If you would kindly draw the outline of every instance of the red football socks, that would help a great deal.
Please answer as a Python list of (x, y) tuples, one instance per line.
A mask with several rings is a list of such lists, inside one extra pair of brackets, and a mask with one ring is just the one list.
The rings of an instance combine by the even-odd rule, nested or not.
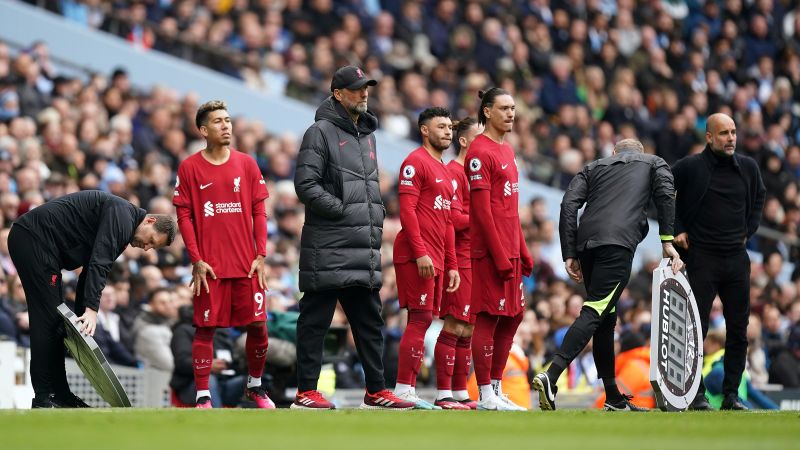
[(438, 390), (451, 390), (452, 381), (456, 360), (456, 346), (459, 339), (455, 334), (442, 330), (437, 340), (434, 352), (435, 360), (437, 383)]
[(498, 317), (485, 313), (481, 313), (477, 315), (472, 338), (472, 356), (475, 368), (477, 384), (480, 386), (485, 385), (489, 385), (491, 381), (491, 372), (494, 349), (494, 339), (495, 329), (497, 325)]
[(401, 339), (399, 347), (397, 383), (410, 385), (412, 386), (416, 384), (416, 376), (419, 371), (421, 365), (424, 357), (424, 337), (426, 332), (432, 321), (432, 311), (409, 311), (408, 318), (408, 323)]
[(263, 324), (259, 326), (247, 326), (247, 335), (245, 347), (249, 376), (253, 378), (261, 378), (264, 369), (268, 345), (267, 327)]
[(516, 316), (511, 317), (507, 316), (499, 316), (496, 327), (494, 331), (494, 353), (492, 358), (491, 375), (491, 379), (496, 380), (502, 380), (503, 374), (513, 342), (513, 338), (520, 323), (521, 323), (523, 314), (521, 313)]
[(472, 348), (471, 350), (472, 338), (471, 336), (469, 337), (460, 337), (457, 342), (456, 347), (456, 358), (452, 380), (452, 391), (467, 391), (467, 379), (470, 371)]
[(192, 353), (194, 377), (197, 391), (209, 390), (209, 380), (213, 359), (213, 339), (215, 332), (215, 327), (197, 327), (192, 344)]

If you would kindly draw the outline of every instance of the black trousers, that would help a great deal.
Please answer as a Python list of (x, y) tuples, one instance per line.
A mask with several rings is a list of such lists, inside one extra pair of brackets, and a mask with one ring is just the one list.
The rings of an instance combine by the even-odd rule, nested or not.
[(614, 331), (617, 319), (616, 304), (630, 277), (633, 253), (625, 247), (610, 245), (595, 248), (578, 253), (587, 294), (587, 298), (578, 317), (568, 330), (559, 349), (555, 355), (553, 364), (562, 370), (567, 367), (584, 348), (593, 336), (593, 355), (600, 379), (615, 378)]
[(378, 291), (362, 287), (347, 287), (347, 288), (310, 292), (305, 292), (299, 304), (300, 312), (297, 324), (297, 357), (298, 391), (316, 390), (322, 362), (324, 338), (330, 326), (338, 300), (340, 302), (350, 324), (359, 358), (364, 370), (367, 390), (372, 393), (385, 389), (382, 358), (383, 352), (383, 340), (382, 329), (384, 322), (381, 313), (382, 306)]
[[(726, 338), (724, 364), (723, 394), (736, 394), (745, 365), (748, 345), (746, 331), (749, 322), (750, 304), (750, 258), (745, 250), (733, 255), (722, 255), (690, 247), (687, 259), (687, 268), (688, 278), (698, 306), (704, 340), (708, 332), (710, 313), (714, 299), (718, 294), (722, 302), (726, 328)], [(705, 392), (702, 382), (699, 393)]]
[(31, 343), (31, 380), (37, 397), (47, 396), (51, 393), (63, 394), (70, 391), (66, 376), (64, 356), (65, 352), (64, 338), (65, 334), (63, 320), (56, 309), (63, 301), (63, 293), (60, 267), (46, 251), (39, 238), (21, 226), (12, 226), (8, 238), (9, 253), (19, 275), (25, 293), (29, 316)]

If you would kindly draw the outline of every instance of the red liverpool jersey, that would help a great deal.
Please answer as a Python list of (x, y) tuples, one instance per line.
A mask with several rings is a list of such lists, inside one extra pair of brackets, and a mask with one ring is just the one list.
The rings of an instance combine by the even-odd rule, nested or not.
[[(267, 242), (256, 242), (254, 227), (254, 209), (260, 208), (259, 202), (263, 202), (269, 195), (263, 178), (254, 159), (231, 148), (229, 160), (220, 165), (211, 164), (199, 152), (187, 158), (179, 165), (173, 202), (177, 209), (179, 218), (188, 211), (197, 247), (193, 249), (187, 242), (187, 248), (193, 263), (201, 259), (211, 266), (218, 278), (231, 278), (246, 277), (258, 252), (264, 254)], [(181, 232), (186, 234), (182, 225)]]
[[(460, 213), (469, 217), (470, 211), (470, 189), (463, 165), (453, 159), (447, 166), (448, 171), (451, 177), (454, 190), (453, 200), (451, 206), (452, 215), (455, 216)], [(467, 221), (467, 226), (462, 229), (456, 228), (455, 233), (455, 246), (458, 263), (458, 268), (471, 268), (469, 225)]]
[[(518, 180), (518, 171), (513, 150), (508, 143), (499, 144), (482, 134), (470, 145), (466, 158), (465, 174), (469, 178), (470, 193), (483, 189), (489, 190), (491, 199), (491, 213), (502, 248), (506, 250), (506, 256), (511, 259), (520, 258), (520, 226), (518, 206), (519, 185)], [(481, 258), (489, 255), (489, 250), (485, 234), (480, 231), (472, 213), (470, 218), (471, 258)]]
[[(394, 261), (399, 263), (413, 261), (426, 254), (431, 258), (436, 269), (444, 270), (447, 234), (450, 223), (450, 212), (453, 189), (452, 179), (444, 163), (430, 155), (424, 147), (419, 147), (404, 160), (399, 177), (399, 193), (415, 195), (417, 199), (415, 214), (419, 225), (421, 242), (409, 233), (405, 226), (398, 234), (394, 244), (393, 257)], [(409, 211), (402, 211), (401, 216)]]

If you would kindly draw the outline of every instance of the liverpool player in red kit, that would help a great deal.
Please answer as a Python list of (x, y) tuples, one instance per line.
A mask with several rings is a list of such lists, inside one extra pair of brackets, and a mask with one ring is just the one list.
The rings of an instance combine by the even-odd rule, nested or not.
[(522, 233), (518, 210), (518, 172), (513, 149), (505, 140), (505, 135), (512, 130), (515, 113), (514, 99), (505, 91), (497, 87), (478, 94), (481, 98), (478, 121), (486, 127), (484, 132), (473, 141), (467, 153), (465, 172), (469, 180), (470, 192), (470, 227), (472, 272), (481, 275), (473, 280), (471, 306), (476, 316), (472, 344), (473, 358), (480, 397), (477, 409), (492, 410), (526, 410), (512, 402), (502, 391), (501, 380), (515, 333), (521, 321), (525, 304), (522, 288), (522, 276), (531, 274), (533, 263)]
[[(444, 283), (448, 292), (457, 291), (460, 281), (455, 254), (455, 236), (450, 214), (453, 191), (452, 179), (442, 159), (442, 154), (450, 145), (452, 138), (450, 112), (443, 108), (428, 108), (419, 115), (418, 123), (423, 142), (422, 146), (411, 153), (402, 164), (399, 179), (400, 215), (402, 228), (394, 243), (393, 258), (396, 274), (400, 306), (408, 309), (408, 322), (399, 346), (398, 369), (395, 393), (401, 399), (414, 402), (418, 409), (434, 409), (434, 405), (418, 398), (415, 392), (416, 378), (424, 356), (424, 336), (433, 319), (434, 314), (438, 315)], [(459, 402), (452, 402), (456, 408), (465, 409)]]
[(434, 404), (445, 409), (462, 409), (453, 407), (452, 403), (457, 402), (471, 409), (476, 409), (477, 403), (470, 398), (467, 389), (467, 380), (471, 363), (471, 338), (473, 330), (474, 315), (471, 309), (471, 288), (472, 282), (469, 235), (469, 185), (464, 169), (464, 163), (468, 147), (483, 128), (474, 118), (467, 117), (454, 124), (454, 137), (456, 157), (446, 166), (452, 179), (454, 194), (451, 206), (451, 215), (455, 233), (455, 247), (461, 284), (457, 291), (444, 293), (439, 315), (444, 321), (435, 349), (438, 394)]
[(194, 314), (195, 335), (192, 346), (192, 353), (198, 408), (210, 408), (209, 376), (214, 362), (213, 339), (216, 327), (247, 326), (246, 354), (249, 374), (245, 394), (261, 408), (270, 409), (275, 407), (261, 384), (268, 343), (265, 316), (266, 271), (264, 260), (266, 254), (267, 226), (264, 200), (269, 196), (265, 182), (253, 158), (230, 148), (233, 126), (224, 101), (210, 101), (200, 107), (196, 115), (196, 125), (206, 140), (206, 148), (183, 161), (179, 166), (173, 202), (177, 210), (179, 228), (193, 264)]

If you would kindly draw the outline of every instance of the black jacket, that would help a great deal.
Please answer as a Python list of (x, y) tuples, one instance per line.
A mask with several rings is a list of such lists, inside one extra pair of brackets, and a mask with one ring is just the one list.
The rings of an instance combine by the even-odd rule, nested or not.
[(379, 289), (382, 283), (380, 251), (385, 210), (381, 200), (374, 131), (378, 126), (376, 117), (369, 112), (360, 115), (357, 128), (340, 103), (329, 96), (317, 110), (314, 123), (305, 133), (298, 157), (295, 178), (295, 188), (300, 201), (306, 206), (305, 219), (301, 240), (299, 286), (301, 291), (315, 291), (356, 286)]
[[(659, 233), (663, 240), (672, 240), (675, 194), (672, 174), (669, 167), (663, 159), (657, 156), (629, 151), (624, 151), (613, 156), (592, 162), (573, 178), (562, 200), (559, 228), (563, 259), (576, 258), (579, 252), (605, 245), (619, 245), (633, 251), (648, 233), (647, 210), (651, 199), (655, 201), (658, 213)], [(585, 202), (587, 206), (578, 225), (578, 212)]]
[(76, 299), (76, 314), (82, 314), (84, 306), (98, 311), (100, 295), (113, 263), (129, 244), (138, 226), (145, 218), (146, 212), (123, 199), (100, 191), (81, 191), (52, 200), (22, 215), (13, 225), (24, 228), (39, 239), (36, 244), (46, 262), (63, 269), (72, 270), (83, 267), (77, 286)]
[[(703, 152), (683, 158), (673, 166), (677, 195), (675, 225), (675, 235), (680, 234), (687, 231), (691, 226), (709, 186), (713, 169), (716, 165), (711, 149), (707, 147)], [(745, 182), (747, 193), (745, 208), (748, 238), (755, 233), (759, 225), (765, 200), (766, 190), (757, 163), (750, 157), (736, 153), (732, 156), (734, 168)]]

